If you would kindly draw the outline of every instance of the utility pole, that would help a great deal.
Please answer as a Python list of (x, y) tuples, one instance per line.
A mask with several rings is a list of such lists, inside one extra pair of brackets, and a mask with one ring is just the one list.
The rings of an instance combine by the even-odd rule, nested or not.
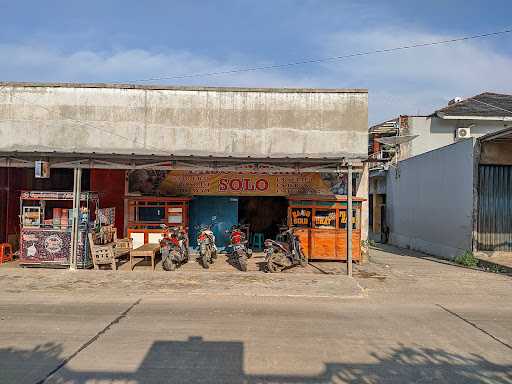
[(82, 172), (81, 168), (74, 168), (74, 174), (73, 197), (73, 214), (72, 218), (71, 239), (70, 266), (70, 270), (77, 270), (77, 257), (79, 234), (80, 212), (81, 183), (81, 178)]
[(353, 212), (352, 189), (352, 164), (349, 160), (348, 164), (347, 187), (347, 275), (352, 278), (352, 254), (353, 250), (352, 241), (352, 226)]

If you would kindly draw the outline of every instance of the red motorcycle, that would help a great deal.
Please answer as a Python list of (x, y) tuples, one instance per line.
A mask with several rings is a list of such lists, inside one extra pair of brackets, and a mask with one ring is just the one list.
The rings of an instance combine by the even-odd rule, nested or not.
[(162, 223), (162, 227), (164, 230), (163, 237), (160, 241), (160, 248), (162, 260), (162, 268), (167, 271), (172, 271), (183, 264), (189, 261), (189, 249), (188, 232), (187, 228), (179, 227), (169, 227)]
[(252, 249), (248, 248), (247, 234), (248, 226), (244, 225), (234, 225), (229, 232), (230, 243), (229, 247), (228, 256), (232, 263), (237, 265), (241, 271), (247, 271), (247, 261), (252, 255)]

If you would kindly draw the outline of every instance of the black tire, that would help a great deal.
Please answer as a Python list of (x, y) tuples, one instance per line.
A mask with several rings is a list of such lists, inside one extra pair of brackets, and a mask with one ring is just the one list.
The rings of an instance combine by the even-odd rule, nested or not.
[(162, 265), (163, 270), (168, 271), (174, 271), (176, 268), (176, 264), (169, 258), (167, 258), (163, 260)]
[(210, 252), (207, 248), (201, 256), (201, 261), (204, 268), (207, 269), (209, 268), (209, 257), (208, 257)]
[(241, 271), (246, 272), (247, 270), (247, 258), (244, 254), (243, 256), (239, 257), (238, 261), (240, 268)]
[(300, 260), (299, 262), (301, 267), (307, 267), (308, 263), (308, 259), (304, 256), (302, 255), (299, 260)]
[(281, 258), (282, 258), (282, 254), (278, 252), (270, 254), (267, 258), (266, 263), (266, 268), (268, 272), (273, 273), (278, 273), (282, 271), (284, 269), (283, 266), (276, 262)]
[(167, 271), (173, 271), (177, 268), (177, 264), (176, 260), (179, 260), (180, 256), (178, 251), (176, 250), (171, 250), (168, 255), (168, 256), (163, 259), (162, 264), (162, 268)]

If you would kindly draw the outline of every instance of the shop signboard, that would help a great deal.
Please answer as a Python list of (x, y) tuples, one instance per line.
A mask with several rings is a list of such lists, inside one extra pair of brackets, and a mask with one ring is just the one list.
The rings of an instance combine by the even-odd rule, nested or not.
[(301, 194), (325, 194), (342, 193), (345, 184), (339, 175), (331, 174), (326, 175), (318, 173), (288, 174), (290, 173), (275, 174), (248, 172), (199, 172), (171, 171), (165, 174), (154, 174), (149, 171), (142, 170), (132, 172), (129, 176), (129, 192), (146, 195), (177, 196), (264, 196), (285, 196)]

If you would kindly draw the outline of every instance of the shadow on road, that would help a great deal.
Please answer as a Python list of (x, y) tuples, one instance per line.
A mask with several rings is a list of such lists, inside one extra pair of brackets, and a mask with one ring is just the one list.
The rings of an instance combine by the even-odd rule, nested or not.
[[(2, 383), (128, 383), (132, 384), (179, 383), (359, 383), (363, 384), (382, 383), (438, 382), (461, 383), (512, 383), (512, 365), (501, 365), (493, 363), (478, 355), (462, 356), (439, 349), (398, 347), (385, 354), (371, 354), (375, 362), (365, 364), (337, 362), (328, 362), (320, 374), (311, 376), (291, 375), (254, 375), (244, 373), (244, 346), (242, 342), (213, 342), (205, 341), (200, 337), (192, 337), (187, 341), (158, 341), (153, 344), (140, 365), (133, 373), (96, 371), (92, 368), (84, 371), (72, 370), (65, 365), (52, 375), (47, 376), (66, 360), (61, 345), (52, 343), (41, 345), (29, 350), (10, 348), (0, 349), (0, 374)], [(283, 357), (276, 355), (274, 359), (278, 361)]]

